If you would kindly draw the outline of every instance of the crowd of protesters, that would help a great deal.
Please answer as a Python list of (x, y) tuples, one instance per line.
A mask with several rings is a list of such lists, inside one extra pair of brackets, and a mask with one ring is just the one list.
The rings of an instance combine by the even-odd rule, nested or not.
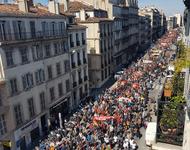
[[(46, 139), (40, 142), (38, 149), (43, 150), (105, 150), (134, 150), (138, 149), (138, 144), (137, 146), (136, 140), (142, 137), (140, 131), (141, 127), (146, 127), (145, 123), (148, 119), (147, 110), (148, 100), (149, 102), (148, 95), (149, 91), (152, 87), (154, 82), (158, 77), (162, 76), (164, 71), (167, 64), (167, 59), (162, 54), (155, 59), (151, 58), (151, 53), (147, 53), (145, 57), (137, 60), (137, 62), (133, 62), (128, 69), (124, 69), (122, 74), (114, 85), (110, 89), (106, 89), (99, 97), (96, 101), (92, 100), (82, 108), (78, 111), (73, 114), (68, 120), (64, 120), (62, 128), (58, 127), (57, 129), (52, 131)], [(144, 60), (148, 58), (152, 61), (148, 63), (144, 63)]]

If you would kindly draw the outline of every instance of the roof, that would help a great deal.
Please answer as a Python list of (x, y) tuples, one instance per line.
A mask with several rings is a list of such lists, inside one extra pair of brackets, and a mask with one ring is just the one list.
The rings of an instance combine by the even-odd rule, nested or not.
[(69, 2), (68, 6), (68, 10), (69, 12), (73, 12), (80, 11), (82, 9), (87, 10), (85, 11), (90, 10), (95, 10), (95, 8), (91, 5), (87, 5), (83, 3), (76, 1), (72, 1), (74, 2)]
[(114, 21), (108, 18), (101, 18), (95, 17), (91, 17), (83, 21), (78, 19), (77, 18), (77, 22), (82, 23), (96, 23), (108, 21)]
[(17, 4), (0, 4), (0, 15), (4, 15), (8, 16), (6, 15), (19, 16), (26, 16), (41, 17), (45, 16), (46, 17), (55, 17), (58, 16), (56, 17), (60, 16), (59, 17), (62, 15), (59, 15), (52, 13), (49, 12), (47, 7), (43, 6), (32, 6), (29, 8), (29, 12), (25, 13), (25, 12), (20, 11)]

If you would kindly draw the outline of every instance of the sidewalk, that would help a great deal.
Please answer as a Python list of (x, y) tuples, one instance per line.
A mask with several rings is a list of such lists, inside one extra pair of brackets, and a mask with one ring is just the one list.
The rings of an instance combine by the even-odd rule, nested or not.
[(157, 143), (152, 146), (152, 150), (182, 150), (182, 147), (181, 146), (177, 146), (163, 143)]

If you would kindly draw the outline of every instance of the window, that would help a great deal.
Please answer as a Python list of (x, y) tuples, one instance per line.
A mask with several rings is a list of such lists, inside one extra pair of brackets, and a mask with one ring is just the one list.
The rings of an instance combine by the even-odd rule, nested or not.
[(42, 22), (42, 32), (44, 36), (49, 36), (49, 27), (47, 22)]
[(8, 66), (13, 66), (14, 64), (13, 59), (13, 55), (12, 51), (8, 51), (5, 53), (6, 57), (7, 66), (10, 67)]
[(33, 79), (33, 74), (31, 73), (26, 73), (26, 74), (22, 76), (23, 88), (25, 90), (32, 88), (34, 84)]
[(64, 67), (65, 73), (69, 72), (70, 70), (70, 62), (67, 60), (65, 60), (64, 63)]
[(23, 64), (28, 62), (29, 61), (28, 56), (28, 52), (26, 47), (24, 48), (20, 48), (20, 50), (21, 60)]
[(61, 67), (60, 63), (56, 63), (57, 76), (58, 75), (62, 74), (61, 73)]
[(23, 122), (22, 114), (21, 109), (21, 105), (19, 104), (14, 106), (14, 111), (16, 123), (17, 126), (21, 125)]
[(36, 30), (35, 25), (35, 21), (30, 21), (30, 27), (31, 37), (34, 38), (36, 37)]
[(61, 52), (63, 53), (68, 52), (68, 50), (67, 45), (65, 41), (62, 41), (61, 44)]
[(53, 88), (52, 86), (49, 90), (51, 102), (52, 101), (56, 98), (55, 97), (54, 86)]
[(50, 31), (52, 36), (56, 35), (57, 33), (57, 24), (54, 22), (52, 22), (51, 25), (51, 30)]
[(6, 32), (6, 24), (5, 23), (7, 22), (3, 21), (0, 21), (0, 40), (6, 40), (7, 39)]
[(70, 41), (70, 47), (74, 47), (73, 36), (72, 34), (69, 35)]
[(35, 74), (36, 84), (39, 84), (44, 82), (45, 80), (45, 73), (43, 69), (40, 69), (36, 71)]
[(80, 46), (79, 36), (77, 32), (76, 34), (76, 38), (77, 46)]
[(10, 81), (11, 94), (13, 95), (17, 93), (18, 91), (17, 82), (16, 78), (12, 79)]
[(41, 92), (39, 96), (40, 98), (41, 111), (44, 111), (46, 107), (45, 102), (45, 93), (43, 92)]
[(65, 83), (66, 85), (66, 92), (69, 92), (70, 90), (70, 83), (69, 79), (65, 81), (67, 82)]
[(29, 117), (32, 118), (35, 114), (34, 105), (33, 98), (29, 98), (31, 99), (28, 99), (28, 103)]
[(19, 39), (25, 39), (26, 38), (26, 34), (25, 23), (22, 21), (13, 21), (13, 27), (15, 39), (21, 40)]
[(85, 92), (88, 93), (88, 84), (85, 84)]
[(60, 22), (59, 25), (59, 30), (61, 35), (63, 35), (65, 32), (65, 23), (64, 22)]
[(101, 74), (101, 79), (103, 82), (104, 78), (104, 71), (102, 69)]
[(48, 72), (48, 79), (52, 79), (53, 77), (52, 70), (52, 66), (48, 66), (47, 68)]
[(5, 115), (0, 115), (0, 135), (4, 135), (7, 131), (6, 123), (5, 119)]
[(43, 58), (43, 49), (38, 45), (33, 45), (32, 48), (32, 52), (33, 60), (39, 60)]
[(59, 83), (58, 86), (59, 97), (63, 95), (63, 87), (62, 83)]
[(45, 55), (46, 57), (50, 57), (51, 55), (51, 51), (49, 43), (48, 45), (45, 45)]
[(56, 43), (54, 43), (54, 55), (58, 55), (59, 54), (58, 49), (58, 44)]

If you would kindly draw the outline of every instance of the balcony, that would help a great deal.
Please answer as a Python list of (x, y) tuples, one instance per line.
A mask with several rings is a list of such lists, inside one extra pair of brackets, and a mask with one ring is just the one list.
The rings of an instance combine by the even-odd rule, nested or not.
[(87, 62), (86, 58), (84, 58), (83, 61), (84, 64), (88, 63)]
[(84, 81), (87, 81), (88, 80), (88, 76), (84, 76)]
[(77, 85), (77, 82), (73, 82), (73, 87), (74, 89)]
[(70, 46), (71, 48), (74, 47), (74, 42), (70, 42)]
[(54, 39), (65, 38), (66, 36), (65, 32), (58, 30), (48, 30), (46, 31), (30, 32), (23, 32), (13, 33), (5, 34), (4, 36), (0, 37), (0, 42), (3, 44), (13, 44), (19, 42), (24, 42), (22, 41), (26, 42), (28, 41), (28, 42), (36, 40), (35, 41), (43, 40)]
[(78, 66), (82, 65), (81, 64), (81, 62), (82, 61), (78, 60)]
[(73, 69), (74, 67), (75, 69), (76, 65), (73, 61), (72, 66)]
[(79, 78), (79, 84), (83, 83), (82, 82), (82, 78)]
[(82, 43), (84, 46), (86, 43), (86, 42), (83, 38)]
[(76, 42), (77, 46), (80, 46), (80, 41), (78, 41)]

